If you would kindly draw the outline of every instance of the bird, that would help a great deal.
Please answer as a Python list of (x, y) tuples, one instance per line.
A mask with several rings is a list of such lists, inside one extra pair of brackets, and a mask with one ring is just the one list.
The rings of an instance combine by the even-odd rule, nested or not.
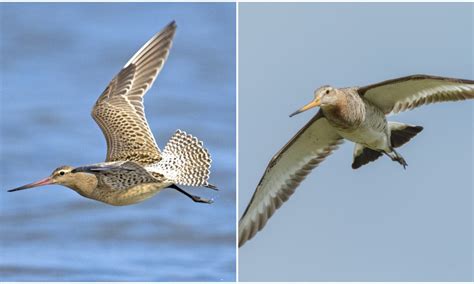
[(162, 151), (157, 144), (146, 119), (143, 100), (144, 96), (151, 87), (164, 65), (170, 51), (177, 26), (174, 20), (155, 35), (138, 50), (111, 81), (96, 101), (91, 114), (105, 136), (107, 151), (105, 162), (76, 167), (68, 166), (61, 166), (54, 170), (50, 176), (40, 180), (8, 191), (13, 192), (35, 187), (55, 184), (64, 186), (73, 190), (84, 197), (111, 205), (120, 206), (138, 203), (150, 198), (165, 188), (172, 188), (185, 195), (195, 202), (212, 204), (213, 200), (190, 194), (179, 186), (207, 187), (214, 190), (218, 188), (208, 182), (212, 160), (208, 151), (197, 138), (178, 129), (172, 136)]
[(315, 90), (313, 100), (290, 115), (291, 117), (318, 106), (319, 111), (285, 146), (272, 157), (247, 207), (239, 221), (239, 248), (259, 232), (279, 207), (288, 200), (305, 177), (339, 146), (345, 139), (355, 143), (353, 154), (352, 168), (357, 169), (385, 155), (405, 168), (408, 162), (395, 150), (406, 143), (423, 130), (422, 126), (401, 123), (387, 120), (386, 116), (413, 109), (420, 106), (433, 103), (474, 99), (474, 81), (469, 80), (426, 75), (411, 75), (361, 87), (336, 88), (326, 85)]

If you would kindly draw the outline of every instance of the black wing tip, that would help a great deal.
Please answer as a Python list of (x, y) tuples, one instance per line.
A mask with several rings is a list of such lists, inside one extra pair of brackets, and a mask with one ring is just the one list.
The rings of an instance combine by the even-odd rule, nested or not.
[(391, 130), (390, 141), (391, 145), (396, 148), (397, 148), (407, 143), (419, 133), (423, 130), (423, 126), (416, 126), (406, 125), (406, 127), (402, 129), (398, 130)]
[(360, 167), (365, 165), (378, 159), (382, 154), (381, 152), (377, 151), (367, 148), (363, 148), (363, 151), (357, 156), (355, 156), (352, 165), (351, 164), (353, 170), (360, 168)]
[(356, 158), (353, 162), (351, 166), (353, 170), (359, 169), (361, 167), (371, 162), (372, 161), (369, 161), (363, 160), (360, 156)]
[(173, 20), (165, 27), (168, 28), (177, 28), (177, 25), (175, 20)]
[(420, 132), (425, 128), (422, 126), (414, 126), (413, 128), (419, 133)]
[(357, 163), (353, 162), (351, 166), (353, 170), (354, 169), (355, 170), (361, 167), (363, 165), (361, 163)]

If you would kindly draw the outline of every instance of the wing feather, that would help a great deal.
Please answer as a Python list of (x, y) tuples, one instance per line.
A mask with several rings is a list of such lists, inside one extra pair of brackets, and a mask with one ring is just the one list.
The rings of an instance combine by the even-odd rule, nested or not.
[(102, 130), (107, 142), (107, 154), (106, 161), (133, 161), (143, 165), (155, 163), (161, 159), (160, 152), (146, 119), (143, 101), (144, 95), (152, 85), (167, 59), (176, 27), (174, 20), (153, 37), (127, 62), (123, 68), (112, 80), (97, 101), (92, 112), (92, 116)]
[(268, 220), (273, 214), (284, 202), (288, 200), (300, 183), (314, 168), (336, 149), (343, 140), (329, 124), (320, 110), (317, 115), (302, 128), (271, 160), (253, 195), (251, 200), (239, 222), (239, 246), (242, 246), (245, 242), (253, 237), (260, 230), (264, 227)]
[(383, 110), (385, 114), (396, 113), (418, 107), (422, 105), (438, 102), (453, 101), (470, 99), (474, 99), (474, 81), (470, 80), (459, 79), (426, 75), (413, 75), (405, 77), (394, 79), (363, 87), (358, 89), (359, 94), (369, 101)]

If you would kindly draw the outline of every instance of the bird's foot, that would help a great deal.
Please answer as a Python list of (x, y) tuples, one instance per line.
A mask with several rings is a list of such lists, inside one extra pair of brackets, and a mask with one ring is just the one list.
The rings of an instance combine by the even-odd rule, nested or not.
[(192, 197), (191, 197), (194, 202), (210, 204), (211, 204), (215, 201), (212, 199), (208, 199), (193, 195)]
[(408, 165), (403, 157), (400, 156), (394, 160), (396, 161), (402, 165), (405, 170), (407, 165), (408, 167)]
[(396, 152), (393, 148), (391, 153), (389, 153), (389, 156), (392, 160), (397, 162), (402, 165), (405, 170), (407, 165), (408, 167), (408, 165), (404, 158), (397, 152)]
[(189, 198), (191, 199), (195, 202), (201, 203), (212, 204), (214, 201), (212, 199), (208, 199), (193, 195), (185, 191), (176, 185), (174, 184), (168, 187), (172, 188), (185, 195)]

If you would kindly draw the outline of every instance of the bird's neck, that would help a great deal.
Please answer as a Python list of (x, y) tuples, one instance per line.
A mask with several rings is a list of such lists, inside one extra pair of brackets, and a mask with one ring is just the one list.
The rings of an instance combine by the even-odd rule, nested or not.
[(90, 197), (92, 196), (94, 191), (97, 187), (98, 181), (95, 175), (83, 173), (76, 173), (75, 178), (71, 179), (62, 185), (69, 187), (81, 195), (86, 197)]

